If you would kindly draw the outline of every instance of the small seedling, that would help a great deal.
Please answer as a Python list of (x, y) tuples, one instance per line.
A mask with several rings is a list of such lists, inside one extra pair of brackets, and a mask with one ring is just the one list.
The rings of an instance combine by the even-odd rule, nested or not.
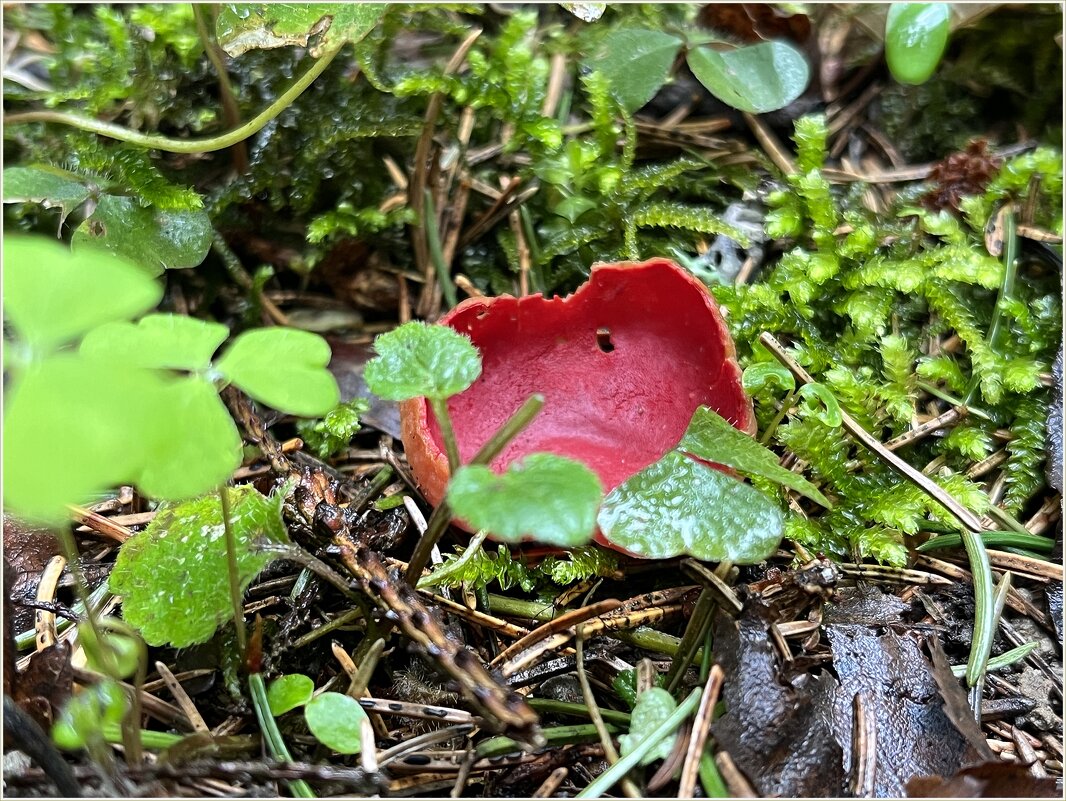
[(368, 717), (359, 702), (343, 693), (325, 692), (315, 695), (313, 681), (307, 676), (300, 674), (288, 674), (273, 681), (267, 689), (267, 697), (272, 715), (277, 716), (301, 707), (309, 730), (320, 743), (340, 754), (359, 754), (364, 746), (364, 732), (369, 732)]

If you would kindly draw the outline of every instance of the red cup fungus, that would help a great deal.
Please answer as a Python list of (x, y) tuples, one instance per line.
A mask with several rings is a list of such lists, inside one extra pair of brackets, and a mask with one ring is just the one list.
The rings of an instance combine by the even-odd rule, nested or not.
[[(568, 297), (508, 296), (466, 299), (438, 321), (469, 336), (483, 357), (483, 373), (472, 386), (448, 401), (462, 462), (466, 463), (498, 428), (535, 392), (545, 396), (544, 407), (533, 421), (491, 464), (500, 473), (511, 463), (535, 452), (547, 452), (580, 460), (598, 475), (606, 493), (663, 456), (680, 441), (697, 406), (707, 405), (739, 429), (753, 435), (757, 429), (751, 400), (744, 392), (733, 343), (714, 298), (699, 280), (670, 260), (656, 258), (642, 263), (594, 264), (589, 280)], [(450, 475), (440, 430), (426, 399), (419, 397), (400, 404), (402, 437), (413, 475), (428, 501), (435, 506), (443, 500)], [(597, 532), (596, 541), (614, 547)]]

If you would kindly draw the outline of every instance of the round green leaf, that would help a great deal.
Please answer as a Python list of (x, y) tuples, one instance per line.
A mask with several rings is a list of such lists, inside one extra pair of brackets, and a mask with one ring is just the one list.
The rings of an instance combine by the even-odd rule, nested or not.
[(640, 556), (663, 559), (685, 554), (706, 561), (729, 561), (746, 565), (762, 561), (774, 553), (783, 535), (783, 518), (780, 509), (765, 495), (739, 480), (687, 457), (676, 451), (671, 451), (658, 461), (628, 479), (607, 496), (598, 515), (599, 528), (608, 540)]
[[(162, 509), (145, 530), (124, 543), (108, 580), (112, 592), (123, 597), (124, 620), (139, 629), (147, 644), (158, 646), (167, 643), (179, 648), (210, 640), (219, 624), (232, 618), (233, 611), (229, 583), (225, 532), (218, 493)], [(229, 488), (232, 530), (235, 540), (239, 581), (242, 592), (256, 575), (280, 554), (262, 548), (263, 543), (285, 544), (289, 541), (281, 515), (282, 493), (268, 499), (248, 485)]]
[(288, 674), (280, 677), (272, 682), (267, 691), (267, 699), (272, 714), (276, 717), (298, 707), (305, 705), (312, 699), (314, 691), (314, 684), (311, 678), (302, 674)]
[[(657, 687), (652, 687), (638, 694), (631, 716), (629, 732), (619, 738), (620, 755), (626, 756), (651, 735), (677, 709), (677, 703), (667, 690)], [(665, 759), (671, 752), (677, 737), (676, 733), (665, 739), (641, 759), (640, 764), (647, 765), (658, 759)]]
[(377, 337), (373, 345), (378, 356), (367, 363), (364, 370), (364, 378), (371, 392), (386, 400), (400, 401), (421, 396), (437, 399), (444, 399), (467, 389), (481, 374), (481, 357), (469, 338), (446, 326), (413, 321)]
[(464, 466), (457, 471), (448, 488), (448, 503), (457, 517), (467, 522), (474, 529), (490, 531), (497, 539), (515, 543), (529, 538), (544, 544), (573, 548), (589, 542), (595, 530), (597, 508), (602, 498), (602, 486), (597, 476), (583, 464), (560, 456), (538, 453), (511, 465), (504, 474), (498, 475), (486, 466)]
[(91, 627), (83, 626), (78, 629), (78, 641), (85, 651), (87, 664), (93, 670), (117, 678), (125, 678), (131, 676), (139, 665), (141, 652), (137, 640), (129, 635), (121, 632), (105, 631), (102, 636), (103, 645), (99, 644)]
[(169, 314), (149, 314), (136, 323), (121, 321), (107, 323), (92, 330), (84, 338), (79, 349), (82, 353), (90, 356), (105, 355), (137, 366), (185, 370), (202, 370), (207, 368), (215, 351), (225, 340), (229, 332), (226, 326), (181, 315)]
[(805, 89), (809, 80), (809, 67), (804, 57), (796, 48), (782, 41), (768, 41), (721, 53), (705, 46), (690, 50), (687, 57), (688, 64), (696, 78), (716, 97), (732, 107), (752, 113), (764, 113), (782, 108), (797, 98)]
[(612, 93), (626, 111), (632, 114), (651, 100), (665, 81), (682, 42), (679, 38), (661, 31), (621, 28), (608, 34), (603, 43), (601, 55), (594, 65), (607, 77)]
[(7, 508), (35, 521), (58, 523), (67, 518), (66, 504), (83, 502), (91, 495), (117, 483), (134, 480), (144, 460), (145, 444), (158, 425), (155, 403), (165, 385), (153, 371), (130, 369), (112, 362), (89, 359), (65, 352), (29, 366), (11, 385), (5, 402), (3, 435), (4, 503)]
[(358, 754), (362, 748), (362, 721), (368, 716), (357, 701), (346, 695), (334, 692), (325, 692), (315, 697), (305, 706), (304, 713), (309, 730), (322, 744), (341, 754)]
[(94, 211), (76, 230), (72, 238), (72, 248), (78, 253), (86, 246), (98, 247), (128, 258), (156, 274), (168, 269), (192, 268), (202, 263), (210, 247), (214, 232), (206, 210), (166, 210), (142, 206), (132, 197), (101, 195)]
[(885, 51), (887, 63), (894, 78), (901, 83), (917, 85), (925, 82), (931, 77), (940, 61), (947, 44), (950, 30), (950, 5), (946, 3), (893, 3), (888, 10), (885, 33)]
[(310, 417), (324, 415), (339, 403), (340, 395), (335, 378), (326, 368), (332, 353), (327, 342), (319, 335), (297, 329), (281, 328), (262, 328), (243, 333), (233, 342), (216, 365), (220, 372), (254, 399), (285, 413)]
[(193, 376), (170, 381), (158, 392), (155, 403), (155, 424), (144, 440), (145, 455), (136, 482), (143, 492), (158, 499), (177, 500), (204, 493), (224, 483), (241, 463), (242, 441), (235, 425), (212, 383), (200, 377)]
[(38, 237), (6, 236), (3, 242), (3, 270), (4, 312), (19, 336), (42, 355), (105, 322), (124, 319), (137, 315), (156, 305), (162, 297), (162, 286), (129, 261), (103, 251), (88, 249), (74, 253), (59, 243)]

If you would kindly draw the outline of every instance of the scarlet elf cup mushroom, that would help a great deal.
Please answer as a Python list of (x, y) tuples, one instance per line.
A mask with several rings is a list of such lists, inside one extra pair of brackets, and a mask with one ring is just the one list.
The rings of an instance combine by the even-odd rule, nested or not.
[[(701, 282), (670, 260), (656, 258), (642, 263), (594, 264), (589, 280), (568, 297), (508, 296), (467, 299), (438, 321), (469, 337), (482, 355), (482, 374), (467, 390), (449, 399), (448, 406), (462, 462), (466, 464), (489, 437), (535, 392), (546, 398), (542, 411), (491, 463), (497, 473), (531, 453), (546, 452), (579, 460), (595, 472), (608, 492), (676, 447), (697, 407), (708, 406), (740, 430), (754, 435), (756, 425), (751, 399), (744, 393), (734, 345), (714, 299)], [(436, 506), (444, 499), (450, 475), (441, 432), (428, 401), (420, 396), (401, 403), (402, 438), (413, 475), (429, 502)], [(597, 532), (597, 542), (614, 547)]]

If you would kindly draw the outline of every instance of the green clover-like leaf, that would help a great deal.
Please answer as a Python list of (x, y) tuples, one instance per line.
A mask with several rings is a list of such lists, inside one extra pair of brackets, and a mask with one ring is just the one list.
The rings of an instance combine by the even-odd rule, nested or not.
[(82, 341), (79, 351), (90, 356), (105, 355), (137, 366), (184, 370), (202, 370), (208, 368), (212, 356), (228, 335), (229, 329), (223, 325), (176, 314), (149, 314), (137, 322), (117, 321), (102, 325), (89, 332)]
[(499, 539), (510, 542), (532, 539), (541, 543), (569, 548), (583, 545), (591, 539), (596, 526), (596, 510), (602, 498), (602, 486), (597, 476), (580, 462), (550, 454), (533, 454), (512, 465), (500, 476), (483, 466), (464, 466), (457, 471), (448, 488), (448, 502), (455, 514), (476, 529), (487, 530)]
[(771, 556), (783, 537), (783, 517), (779, 508), (764, 494), (735, 478), (696, 461), (675, 450), (628, 479), (607, 495), (598, 515), (599, 528), (609, 541), (643, 557), (664, 559), (686, 554), (705, 561), (730, 561), (741, 564), (757, 563)]
[(221, 373), (254, 399), (285, 413), (303, 416), (321, 416), (338, 404), (340, 395), (336, 380), (326, 368), (332, 355), (329, 345), (321, 336), (303, 330), (284, 328), (262, 328), (243, 333), (232, 343), (215, 366)]
[(364, 379), (372, 392), (385, 400), (401, 401), (420, 396), (441, 400), (459, 393), (468, 388), (481, 374), (481, 357), (469, 338), (446, 326), (430, 325), (414, 320), (377, 337), (373, 345), (378, 356), (367, 363), (364, 370)]
[(692, 48), (687, 55), (687, 62), (695, 77), (716, 97), (734, 108), (757, 114), (776, 110), (786, 106), (801, 95), (809, 82), (809, 67), (803, 55), (793, 46), (783, 41), (768, 41), (723, 52), (704, 46)]
[[(145, 530), (123, 544), (109, 580), (111, 591), (122, 596), (125, 620), (139, 629), (147, 644), (183, 647), (209, 640), (220, 623), (230, 619), (233, 611), (229, 590), (226, 545), (220, 497), (216, 493), (161, 510)], [(278, 555), (260, 547), (262, 543), (288, 543), (288, 539), (281, 515), (282, 493), (266, 498), (249, 485), (230, 488), (231, 524), (236, 543), (236, 554), (241, 590), (245, 589), (257, 574)]]
[(267, 690), (267, 699), (272, 714), (276, 717), (306, 704), (312, 699), (314, 691), (314, 684), (311, 678), (302, 674), (287, 674), (279, 677), (270, 684)]
[(611, 32), (604, 39), (601, 56), (594, 64), (608, 79), (612, 93), (627, 112), (632, 114), (651, 100), (664, 83), (682, 42), (678, 37), (660, 31), (628, 28), (622, 28)]
[(127, 368), (119, 363), (84, 358), (76, 353), (61, 353), (29, 365), (11, 384), (5, 399), (3, 435), (4, 505), (10, 510), (35, 521), (59, 523), (68, 517), (66, 504), (84, 502), (88, 497), (118, 483), (135, 480), (142, 464), (145, 441), (158, 426), (154, 405), (165, 385), (153, 371)]
[(98, 250), (87, 249), (74, 253), (59, 243), (38, 237), (7, 236), (3, 243), (3, 272), (4, 312), (21, 339), (41, 355), (74, 339), (100, 324), (137, 315), (155, 306), (162, 297), (162, 286), (129, 260)]
[(144, 493), (162, 500), (179, 500), (201, 494), (221, 485), (240, 464), (242, 456), (242, 442), (239, 432), (213, 385), (202, 377), (192, 376), (171, 381), (158, 393), (154, 408), (156, 424), (150, 429), (143, 442), (145, 454), (136, 482)]
[(800, 475), (781, 466), (777, 455), (747, 434), (737, 429), (715, 412), (702, 405), (694, 414), (677, 449), (703, 460), (727, 466), (747, 475), (760, 476), (784, 485), (826, 507), (832, 506), (816, 487)]
[(362, 721), (368, 716), (357, 701), (349, 696), (334, 692), (324, 692), (312, 699), (304, 708), (304, 714), (309, 730), (322, 744), (341, 754), (358, 754), (362, 749)]

